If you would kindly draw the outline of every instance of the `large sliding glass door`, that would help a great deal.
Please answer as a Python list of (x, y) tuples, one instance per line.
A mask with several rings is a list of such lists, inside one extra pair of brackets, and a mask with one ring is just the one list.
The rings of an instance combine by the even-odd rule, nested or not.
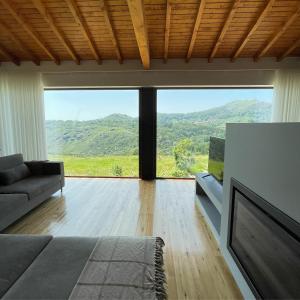
[(269, 88), (227, 88), (225, 89), (217, 88), (215, 89), (160, 89), (157, 93), (157, 177), (193, 177), (195, 173), (207, 171), (209, 142), (210, 136), (224, 138), (226, 123), (239, 122), (270, 122), (271, 116), (272, 98), (273, 90)]
[(45, 90), (44, 96), (45, 102), (46, 129), (49, 160), (62, 160), (65, 164), (65, 173), (69, 176), (95, 176), (138, 177), (138, 147), (139, 143), (138, 138), (138, 129), (139, 95), (138, 90), (113, 90), (78, 89), (74, 90)]

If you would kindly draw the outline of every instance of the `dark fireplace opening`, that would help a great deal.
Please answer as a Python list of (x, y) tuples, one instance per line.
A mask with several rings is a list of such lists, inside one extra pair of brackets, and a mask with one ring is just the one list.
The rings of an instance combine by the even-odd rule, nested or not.
[(300, 224), (295, 221), (275, 207), (233, 178), (231, 181), (231, 196), (229, 226), (228, 248), (240, 270), (257, 299), (300, 299)]

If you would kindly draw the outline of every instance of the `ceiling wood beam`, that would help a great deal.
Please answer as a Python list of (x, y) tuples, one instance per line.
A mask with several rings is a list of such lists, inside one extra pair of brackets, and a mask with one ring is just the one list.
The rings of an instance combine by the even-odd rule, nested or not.
[(234, 1), (227, 16), (226, 20), (215, 44), (212, 50), (208, 60), (211, 63), (216, 54), (218, 50), (218, 49), (222, 43), (225, 35), (236, 12), (241, 1), (242, 0), (234, 0)]
[(168, 58), (169, 42), (170, 30), (171, 20), (172, 6), (169, 0), (167, 0), (166, 15), (165, 33), (164, 48), (164, 62), (166, 63)]
[(205, 0), (200, 0), (200, 2), (197, 15), (194, 26), (192, 35), (189, 46), (186, 58), (187, 63), (190, 59), (191, 58), (195, 43), (197, 35), (200, 25), (202, 18), (203, 13), (205, 8)]
[(14, 64), (18, 66), (20, 65), (20, 61), (17, 57), (12, 54), (5, 48), (1, 45), (0, 46), (0, 51), (3, 55), (4, 56), (10, 61), (14, 63)]
[(66, 38), (63, 32), (56, 26), (55, 21), (54, 19), (45, 6), (41, 0), (32, 0), (32, 1), (36, 8), (42, 16), (49, 26), (54, 33), (61, 42), (68, 52), (69, 54), (75, 62), (75, 63), (79, 65), (80, 64), (80, 60), (74, 49), (70, 43)]
[(31, 58), (32, 62), (36, 65), (40, 65), (40, 60), (26, 47), (25, 46), (5, 24), (1, 21), (0, 22), (0, 31), (1, 31), (6, 35), (8, 36), (10, 40), (12, 40), (15, 44), (16, 45)]
[(34, 40), (45, 52), (56, 64), (60, 64), (60, 61), (52, 52), (41, 39), (39, 36), (32, 28), (24, 18), (21, 14), (18, 13), (11, 0), (0, 0), (0, 2), (10, 13), (15, 19), (25, 30)]
[(75, 1), (73, 0), (65, 0), (76, 22), (80, 28), (88, 43), (89, 47), (91, 50), (98, 64), (101, 64), (101, 58), (96, 46), (94, 42), (88, 27), (85, 20), (80, 11)]
[(121, 53), (119, 45), (114, 29), (112, 25), (111, 19), (105, 0), (100, 0), (100, 6), (102, 11), (104, 15), (104, 20), (107, 28), (110, 34), (113, 45), (114, 46), (116, 55), (119, 62), (121, 64), (123, 63), (123, 59)]
[(127, 0), (128, 5), (135, 34), (142, 62), (145, 69), (149, 69), (150, 67), (150, 54), (149, 47), (148, 34), (145, 19), (144, 11), (143, 0)]
[(254, 33), (260, 25), (264, 19), (265, 17), (272, 7), (275, 1), (276, 0), (268, 0), (266, 3), (266, 4), (255, 22), (245, 37), (244, 37), (242, 42), (238, 48), (235, 52), (231, 59), (233, 61), (237, 59)]
[(261, 57), (265, 55), (278, 39), (289, 27), (298, 17), (300, 13), (300, 6), (299, 4), (297, 9), (289, 18), (278, 30), (262, 49), (254, 56), (255, 61), (259, 60)]
[(277, 61), (281, 61), (286, 57), (293, 51), (298, 47), (300, 47), (300, 36), (288, 49), (279, 56), (277, 57)]

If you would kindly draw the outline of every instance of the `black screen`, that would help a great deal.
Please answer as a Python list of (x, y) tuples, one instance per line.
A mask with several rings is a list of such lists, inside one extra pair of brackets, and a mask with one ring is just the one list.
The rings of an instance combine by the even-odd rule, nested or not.
[[(229, 247), (242, 272), (250, 284), (257, 298), (268, 299), (300, 299), (300, 245), (299, 236), (284, 226), (270, 214), (257, 205), (258, 198), (255, 194), (256, 201), (254, 202), (236, 188), (233, 188), (232, 193), (231, 232), (230, 234)], [(276, 208), (272, 206), (272, 210), (276, 210)], [(290, 219), (291, 222), (296, 222)]]

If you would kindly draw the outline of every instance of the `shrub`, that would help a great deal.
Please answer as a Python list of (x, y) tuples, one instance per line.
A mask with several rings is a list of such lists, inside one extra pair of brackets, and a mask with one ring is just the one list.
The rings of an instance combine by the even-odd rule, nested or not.
[(112, 168), (112, 172), (114, 176), (121, 177), (123, 175), (123, 171), (122, 167), (118, 165), (114, 165)]

